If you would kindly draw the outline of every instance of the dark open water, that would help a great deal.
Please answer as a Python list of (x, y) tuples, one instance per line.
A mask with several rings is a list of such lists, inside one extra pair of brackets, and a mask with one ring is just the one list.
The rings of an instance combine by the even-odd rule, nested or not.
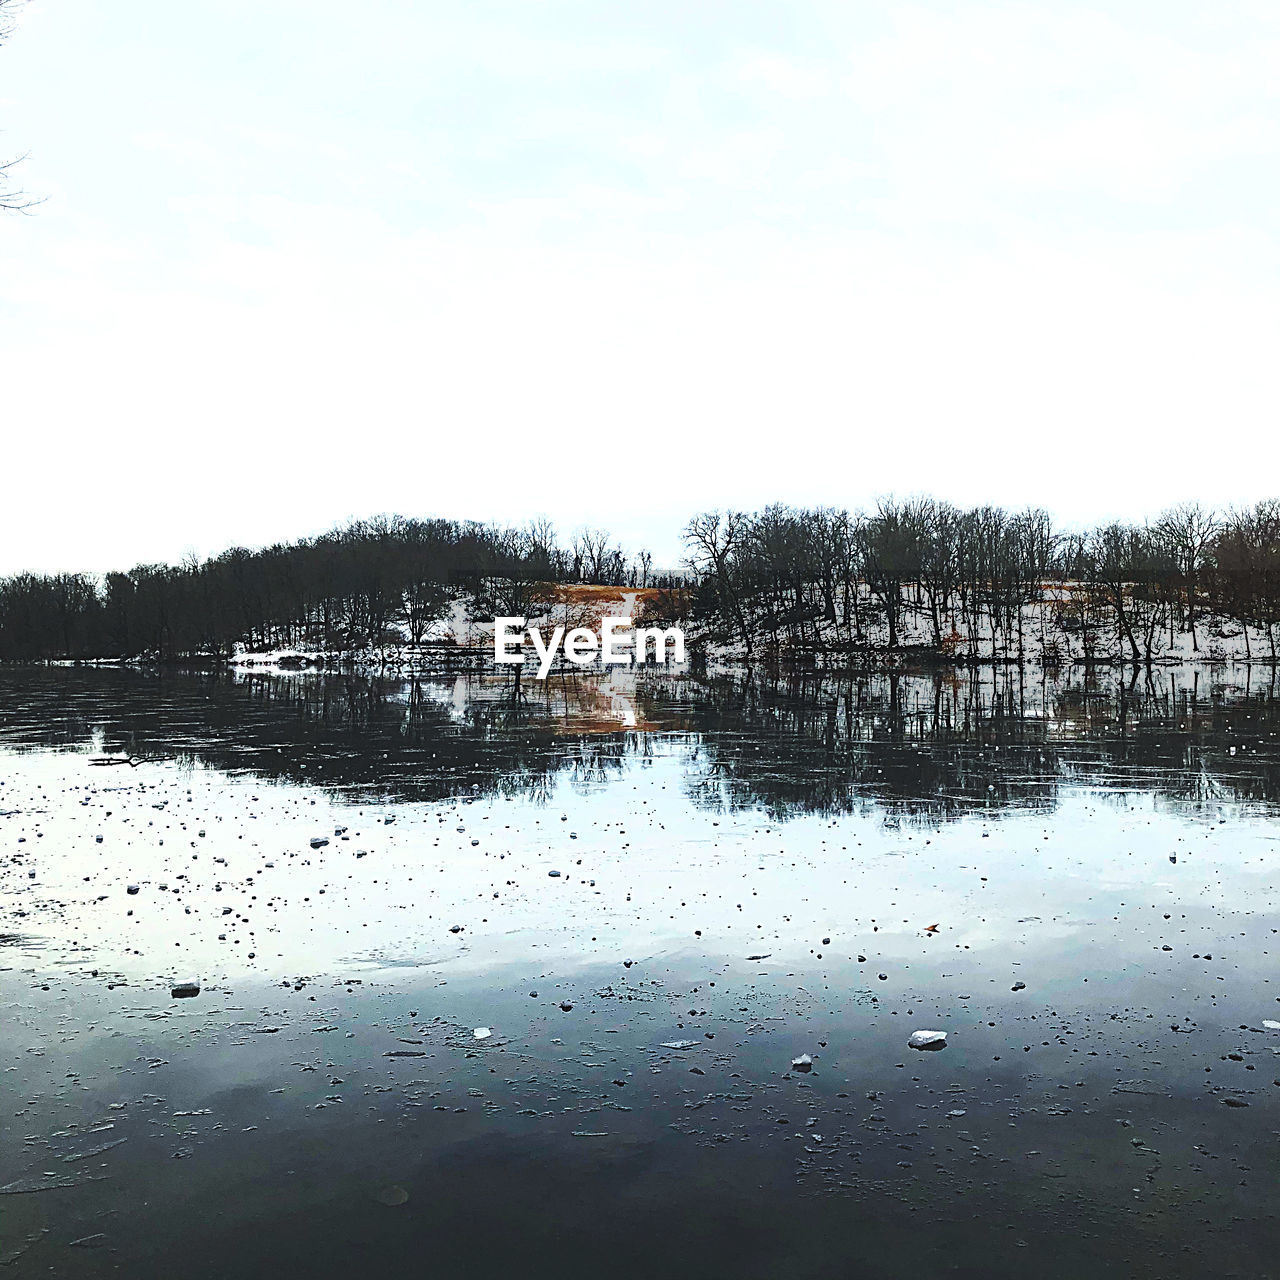
[[(514, 712), (496, 686), (255, 675), (240, 679), (96, 671), (0, 671), (0, 1275), (87, 1277), (705, 1276), (710, 1277), (1254, 1277), (1280, 1274), (1277, 1196), (1280, 1025), (1280, 707), (1269, 673), (1254, 669), (1059, 683), (882, 678), (844, 686), (581, 678)], [(943, 1052), (907, 1048), (915, 1029), (947, 1031)], [(134, 754), (137, 767), (89, 765), (101, 750)], [(197, 998), (171, 999), (171, 981), (199, 979)]]

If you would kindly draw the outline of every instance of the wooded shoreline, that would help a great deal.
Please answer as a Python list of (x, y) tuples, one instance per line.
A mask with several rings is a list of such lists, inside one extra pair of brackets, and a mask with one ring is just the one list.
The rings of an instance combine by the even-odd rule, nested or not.
[(647, 549), (628, 555), (605, 530), (580, 530), (565, 546), (545, 519), (516, 528), (447, 520), (380, 516), (298, 542), (104, 574), (24, 574), (0, 579), (0, 661), (138, 660), (226, 663), (250, 654), (287, 653), (363, 665), (403, 665), (407, 656), (476, 645), (475, 629), (501, 616), (520, 616), (535, 625), (558, 610), (592, 610), (604, 597), (640, 600), (646, 621), (683, 627), (695, 660), (863, 669), (908, 664), (1138, 664), (1233, 661), (1276, 663), (1280, 640), (1280, 500), (1220, 514), (1186, 502), (1151, 522), (1063, 532), (1043, 510), (961, 509), (933, 498), (885, 499), (871, 512), (773, 505), (756, 512), (713, 511), (694, 516), (683, 530), (684, 564), (657, 570)]

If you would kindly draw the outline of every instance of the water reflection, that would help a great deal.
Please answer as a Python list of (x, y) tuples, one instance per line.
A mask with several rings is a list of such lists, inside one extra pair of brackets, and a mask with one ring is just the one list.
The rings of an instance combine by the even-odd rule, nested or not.
[(933, 822), (983, 809), (1054, 808), (1064, 783), (1148, 789), (1171, 799), (1206, 806), (1228, 801), (1275, 801), (1280, 795), (1277, 742), (1280, 708), (1270, 670), (1258, 686), (1243, 672), (1222, 671), (1210, 682), (1198, 671), (1164, 670), (1138, 681), (1106, 675), (1029, 683), (1015, 673), (1005, 680), (988, 672), (933, 677), (882, 676), (849, 682), (729, 682), (708, 686), (684, 686), (699, 767), (690, 781), (690, 795), (700, 803), (764, 807), (780, 818), (802, 813), (836, 814), (857, 811), (874, 802), (905, 818)]
[[(1249, 807), (1276, 799), (1277, 702), (1268, 671), (1153, 672), (1150, 679), (1028, 681), (1005, 671), (828, 682), (730, 679), (560, 680), (513, 704), (501, 683), (0, 669), (0, 813), (7, 814), (0, 1036), (23, 1141), (0, 1144), (0, 1258), (30, 1274), (223, 1276), (291, 1275), (416, 1274), (423, 1259), (479, 1275), (539, 1274), (653, 1276), (673, 1266), (710, 1276), (942, 1274), (1045, 1277), (1265, 1275), (1273, 1254), (1276, 1013), (1274, 811)], [(134, 770), (87, 768), (88, 750), (178, 761)], [(909, 1031), (947, 1029), (945, 1054), (913, 1055)], [(172, 980), (199, 978), (200, 998), (171, 1000)]]
[(513, 701), (504, 682), (465, 676), (446, 681), (281, 673), (187, 674), (63, 669), (0, 672), (0, 740), (13, 748), (95, 749), (151, 758), (174, 757), (232, 773), (319, 786), (352, 798), (430, 802), (464, 793), (543, 797), (562, 774), (585, 787), (617, 776), (625, 764), (676, 746), (687, 758), (686, 794), (700, 807), (762, 808), (778, 819), (800, 814), (843, 814), (883, 806), (902, 819), (935, 822), (983, 810), (1054, 808), (1062, 786), (1093, 782), (1152, 790), (1170, 801), (1207, 808), (1226, 803), (1274, 802), (1280, 795), (1277, 741), (1280, 705), (1271, 668), (1165, 669), (1144, 673), (1075, 673), (1053, 680), (1000, 671), (871, 676), (854, 680), (624, 676), (551, 680)]

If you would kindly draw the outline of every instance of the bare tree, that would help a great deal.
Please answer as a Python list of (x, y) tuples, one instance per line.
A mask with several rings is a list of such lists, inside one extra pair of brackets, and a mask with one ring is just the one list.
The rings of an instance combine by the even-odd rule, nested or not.
[(889, 497), (879, 502), (876, 514), (861, 525), (862, 572), (867, 586), (880, 603), (887, 622), (889, 648), (897, 648), (903, 604), (903, 588), (905, 584), (918, 582), (920, 575), (921, 543), (918, 514), (911, 506)]
[(1221, 610), (1241, 623), (1247, 659), (1251, 658), (1249, 628), (1253, 624), (1267, 633), (1273, 663), (1277, 660), (1276, 626), (1280, 623), (1280, 500), (1265, 500), (1251, 508), (1234, 511), (1227, 515), (1214, 546), (1214, 592)]
[(594, 583), (601, 583), (606, 576), (606, 568), (610, 563), (611, 553), (610, 544), (610, 535), (607, 530), (583, 528), (575, 537), (573, 544), (574, 562), (582, 579)]
[(1153, 568), (1152, 537), (1147, 529), (1114, 523), (1092, 532), (1089, 537), (1086, 564), (1090, 580), (1112, 611), (1118, 640), (1128, 645), (1134, 666), (1143, 661), (1143, 652), (1138, 645), (1137, 634), (1144, 634), (1146, 661), (1150, 663), (1155, 625), (1151, 618), (1154, 599), (1146, 589), (1152, 580)]
[(737, 562), (749, 525), (748, 517), (740, 513), (715, 511), (698, 515), (690, 520), (684, 532), (685, 543), (690, 548), (689, 563), (692, 569), (710, 580), (720, 611), (730, 616), (750, 658), (752, 651), (752, 629), (748, 626), (744, 611)]
[[(12, 171), (26, 156), (21, 156), (0, 163), (0, 210), (24, 212), (41, 202), (27, 195), (13, 185)], [(13, 29), (12, 13), (18, 6), (21, 0), (0, 0), (0, 44), (4, 43)]]
[(1182, 579), (1186, 599), (1185, 625), (1191, 636), (1193, 651), (1198, 651), (1198, 640), (1195, 625), (1196, 604), (1204, 571), (1208, 563), (1214, 542), (1223, 526), (1213, 511), (1202, 508), (1198, 502), (1186, 502), (1168, 509), (1160, 518), (1155, 528), (1156, 535), (1165, 545), (1175, 560), (1178, 572)]
[(942, 617), (950, 610), (957, 583), (958, 570), (957, 539), (959, 512), (949, 504), (928, 498), (914, 500), (908, 504), (909, 521), (916, 529), (920, 547), (919, 566), (919, 585), (926, 603), (935, 647), (942, 645)]

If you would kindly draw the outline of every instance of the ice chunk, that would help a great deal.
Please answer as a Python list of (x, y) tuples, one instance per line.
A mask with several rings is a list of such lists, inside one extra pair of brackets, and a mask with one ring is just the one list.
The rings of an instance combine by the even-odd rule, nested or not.
[(946, 1048), (947, 1032), (932, 1030), (918, 1030), (911, 1033), (908, 1042), (909, 1047), (919, 1050), (938, 1050)]

